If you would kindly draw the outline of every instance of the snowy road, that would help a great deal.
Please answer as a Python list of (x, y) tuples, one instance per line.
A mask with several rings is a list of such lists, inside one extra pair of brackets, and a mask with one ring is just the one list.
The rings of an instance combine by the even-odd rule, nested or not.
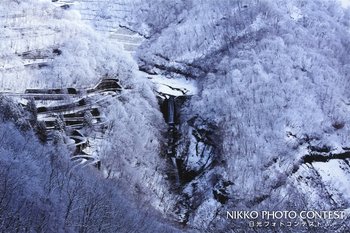
[(108, 128), (108, 120), (103, 114), (102, 109), (109, 104), (112, 99), (118, 96), (122, 89), (117, 79), (103, 79), (91, 88), (81, 88), (77, 89), (74, 87), (58, 89), (28, 89), (23, 93), (0, 92), (0, 96), (4, 96), (12, 98), (18, 103), (22, 105), (33, 115), (29, 116), (33, 129), (37, 129), (37, 133), (41, 135), (42, 141), (49, 142), (61, 139), (72, 151), (72, 160), (76, 161), (78, 166), (94, 165), (100, 168), (100, 161), (98, 156), (99, 144), (103, 142), (103, 137), (96, 137), (101, 134), (104, 135), (105, 130)]

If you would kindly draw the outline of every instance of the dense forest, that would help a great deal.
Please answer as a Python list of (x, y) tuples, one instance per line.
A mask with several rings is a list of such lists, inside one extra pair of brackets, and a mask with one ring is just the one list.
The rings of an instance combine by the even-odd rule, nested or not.
[[(331, 0), (221, 0), (174, 0), (170, 1), (152, 0), (78, 0), (72, 1), (26, 0), (22, 1), (4, 0), (0, 5), (0, 26), (1, 30), (0, 57), (0, 232), (252, 232), (296, 232), (294, 228), (249, 228), (246, 221), (227, 220), (226, 211), (239, 210), (339, 210), (350, 211), (350, 118), (350, 97), (348, 93), (350, 72), (350, 10)], [(101, 107), (107, 126), (96, 148), (103, 168), (97, 170), (94, 166), (76, 167), (71, 158), (72, 154), (63, 125), (55, 134), (55, 140), (43, 141), (36, 121), (38, 108), (23, 101), (10, 93), (22, 93), (31, 88), (78, 88), (87, 89), (103, 78), (119, 80), (123, 90)], [(196, 84), (197, 93), (170, 97), (159, 91), (151, 76), (162, 77), (170, 80), (186, 80)], [(347, 218), (342, 221), (322, 221), (320, 228), (298, 227), (297, 232), (349, 232), (349, 222)], [(173, 104), (175, 115), (171, 122), (163, 110)], [(93, 128), (86, 125), (84, 133), (94, 132)], [(51, 101), (42, 102), (50, 107)]]

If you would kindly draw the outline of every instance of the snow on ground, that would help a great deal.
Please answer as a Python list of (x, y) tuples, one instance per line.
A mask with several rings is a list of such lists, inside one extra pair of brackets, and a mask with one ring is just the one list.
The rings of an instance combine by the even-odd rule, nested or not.
[(134, 54), (136, 50), (141, 44), (144, 40), (144, 38), (138, 34), (129, 30), (120, 27), (115, 30), (116, 31), (111, 31), (108, 38), (114, 43), (121, 45), (124, 50), (132, 55), (134, 55)]
[[(121, 0), (112, 2), (104, 0), (97, 1), (81, 0), (71, 1), (77, 3), (72, 7), (81, 14), (83, 21), (84, 21), (92, 25), (95, 29), (97, 31), (109, 39), (109, 41), (120, 46), (127, 53), (134, 57), (136, 51), (139, 47), (146, 39), (138, 33), (133, 31), (122, 25), (129, 13), (134, 9), (133, 5), (137, 6), (138, 1), (129, 2)], [(158, 75), (152, 75), (142, 72), (138, 72), (140, 76), (149, 78), (155, 85), (157, 90), (165, 94), (177, 96), (182, 95), (192, 95), (197, 93), (197, 89), (196, 82), (181, 78), (177, 79), (170, 79), (164, 76)]]
[[(175, 96), (186, 95), (194, 95), (198, 93), (196, 81), (183, 78), (170, 79), (165, 77), (161, 75), (148, 75), (148, 77), (156, 86), (158, 91), (162, 93)], [(142, 72), (144, 75), (146, 74)]]
[(299, 169), (292, 177), (292, 184), (296, 187), (303, 193), (307, 193), (308, 195), (307, 197), (310, 203), (316, 203), (323, 199), (321, 199), (321, 192), (320, 188), (315, 187), (315, 183), (319, 182), (313, 178), (317, 177), (315, 171), (311, 165), (307, 164), (302, 164), (299, 168)]
[[(164, 94), (176, 96), (185, 95), (193, 95), (198, 93), (196, 81), (187, 79), (181, 77), (174, 79), (175, 78), (170, 79), (162, 75), (151, 75), (142, 71), (138, 71), (139, 75), (146, 77), (151, 80), (152, 83), (155, 84), (157, 91)], [(126, 28), (118, 27), (108, 32), (108, 37), (113, 43), (117, 43), (119, 45), (123, 48), (125, 52), (130, 53), (130, 55), (134, 57), (135, 52), (145, 39), (145, 38), (136, 33)]]
[(316, 170), (317, 170), (321, 177), (324, 182), (329, 189), (334, 191), (337, 193), (342, 193), (347, 200), (349, 200), (350, 198), (350, 186), (349, 165), (345, 162), (343, 160), (339, 160), (333, 159), (335, 160), (331, 160), (326, 163), (320, 162), (314, 162), (313, 165)]
[[(103, 4), (110, 4), (109, 2), (101, 1), (65, 1), (58, 1), (48, 5), (46, 11), (47, 22), (40, 19), (40, 14), (35, 11), (28, 11), (23, 15), (21, 11), (15, 12), (8, 12), (0, 17), (0, 24), (6, 25), (6, 30), (2, 35), (2, 41), (0, 48), (8, 53), (18, 55), (31, 51), (44, 51), (50, 48), (60, 47), (66, 39), (76, 33), (72, 26), (65, 26), (66, 21), (59, 23), (55, 15), (60, 14), (72, 14), (77, 20), (81, 17), (84, 22), (93, 26), (96, 32), (106, 38), (112, 43), (123, 49), (125, 53), (132, 57), (140, 45), (144, 42), (145, 38), (133, 31), (125, 27), (121, 27), (117, 19), (124, 14), (130, 11), (130, 4), (124, 3), (113, 3), (111, 7), (118, 13), (109, 10), (109, 16), (104, 17), (101, 11)], [(35, 57), (33, 54), (32, 59), (24, 59), (16, 56), (12, 59), (0, 59), (0, 74), (2, 90), (9, 90), (17, 92), (23, 92), (25, 88), (30, 86), (30, 79), (25, 79), (20, 85), (12, 86), (12, 79), (22, 79), (22, 75), (28, 77), (33, 72), (27, 73), (32, 70), (39, 69), (41, 65), (50, 64), (50, 62), (55, 62), (53, 58), (47, 58)], [(170, 79), (157, 75), (149, 75), (145, 73), (139, 72), (142, 77), (149, 77), (156, 86), (159, 92), (175, 96), (187, 94), (190, 95), (197, 93), (195, 82), (183, 79)], [(67, 10), (60, 10), (65, 6), (69, 6)]]
[(346, 8), (350, 6), (350, 0), (341, 0), (341, 3), (344, 8)]

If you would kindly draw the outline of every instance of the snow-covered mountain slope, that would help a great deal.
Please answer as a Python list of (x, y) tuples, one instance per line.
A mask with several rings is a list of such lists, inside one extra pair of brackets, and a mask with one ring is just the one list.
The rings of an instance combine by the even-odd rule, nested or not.
[[(218, 150), (215, 156), (217, 162), (204, 173), (193, 177), (190, 184), (197, 189), (188, 194), (188, 185), (183, 187), (190, 205), (195, 205), (188, 217), (189, 223), (200, 229), (203, 225), (195, 220), (202, 219), (202, 210), (223, 212), (232, 209), (276, 208), (283, 209), (345, 209), (349, 208), (349, 201), (346, 197), (344, 186), (350, 185), (347, 180), (349, 167), (343, 165), (348, 163), (349, 133), (348, 81), (349, 71), (349, 10), (344, 11), (338, 4), (331, 1), (225, 1), (217, 2), (204, 0), (195, 2), (183, 1), (178, 4), (184, 8), (167, 17), (174, 19), (165, 26), (148, 23), (152, 30), (161, 30), (143, 44), (138, 52), (139, 63), (143, 69), (150, 70), (154, 67), (166, 74), (196, 79), (199, 83), (199, 95), (193, 97), (183, 110), (182, 122), (189, 127), (194, 116), (199, 116), (204, 120), (219, 127), (220, 135), (214, 143)], [(194, 161), (200, 168), (201, 164), (195, 150), (202, 146), (185, 134), (182, 139), (190, 144), (180, 158), (191, 163), (184, 166), (191, 171)], [(207, 189), (215, 189), (216, 184), (206, 184), (214, 174), (222, 176), (217, 182), (230, 182), (226, 189), (228, 201), (223, 205), (212, 193), (206, 193)], [(207, 228), (225, 225), (225, 219), (218, 216)], [(200, 195), (204, 196), (201, 203), (190, 199)], [(324, 156), (322, 161), (312, 161), (308, 158)], [(310, 192), (318, 194), (317, 198), (309, 196)], [(341, 173), (343, 181), (335, 182)], [(332, 195), (337, 197), (335, 203), (331, 199)], [(222, 228), (227, 230), (233, 225)]]
[[(94, 171), (84, 173), (87, 178), (79, 181), (80, 173), (64, 186), (58, 180), (54, 190), (62, 188), (64, 195), (49, 188), (50, 202), (56, 197), (63, 198), (64, 202), (44, 205), (44, 212), (52, 208), (62, 226), (61, 232), (127, 231), (152, 232), (181, 231), (161, 224), (147, 225), (144, 221), (154, 221), (141, 213), (133, 226), (121, 221), (120, 211), (110, 215), (121, 204), (113, 199), (120, 196), (102, 195), (118, 192), (112, 188), (118, 186), (140, 209), (159, 214), (175, 224), (182, 223), (184, 231), (211, 232), (255, 231), (260, 232), (295, 232), (295, 229), (248, 229), (246, 222), (227, 221), (226, 210), (348, 210), (350, 206), (348, 194), (350, 149), (349, 134), (349, 62), (350, 42), (349, 27), (350, 11), (343, 9), (333, 1), (323, 0), (274, 1), (270, 0), (248, 1), (176, 0), (172, 1), (152, 0), (107, 0), (43, 1), (26, 0), (20, 2), (7, 0), (0, 3), (3, 8), (0, 24), (3, 31), (2, 35), (0, 63), (0, 90), (22, 92), (27, 88), (39, 88), (86, 87), (103, 77), (120, 79), (124, 89), (117, 100), (110, 101), (104, 110), (109, 122), (108, 134), (99, 146), (99, 153), (107, 180), (92, 190), (88, 181), (96, 178)], [(35, 161), (29, 166), (39, 180), (33, 187), (40, 187), (39, 196), (44, 198), (50, 175), (43, 175), (38, 170), (40, 158), (32, 157), (40, 152), (31, 147), (29, 155), (16, 151), (11, 140), (3, 143), (0, 148), (6, 155), (0, 161), (8, 167), (17, 166), (21, 175), (26, 172), (16, 161), (19, 154)], [(16, 135), (21, 135), (8, 121), (12, 121), (22, 130), (30, 128), (23, 120), (26, 114), (11, 101), (6, 99), (2, 112), (11, 112), (0, 126)], [(319, 229), (304, 228), (296, 230), (302, 232), (335, 230), (348, 233), (348, 218), (342, 222), (325, 221)], [(89, 206), (95, 200), (101, 204), (97, 212), (74, 212), (82, 206)], [(24, 226), (39, 226), (40, 218), (25, 218)], [(59, 150), (68, 153), (63, 144), (44, 149), (50, 154)], [(65, 172), (68, 165), (54, 174), (69, 180)], [(47, 228), (37, 228), (31, 231), (53, 230), (58, 226), (49, 224)], [(19, 137), (25, 144), (19, 144), (23, 149), (31, 136)], [(57, 167), (52, 165), (42, 172), (48, 174)], [(91, 225), (86, 225), (86, 216), (90, 217)], [(131, 211), (126, 219), (130, 220), (135, 212)], [(16, 199), (10, 207), (16, 211)], [(33, 191), (23, 183), (23, 190)], [(81, 193), (98, 193), (87, 197)], [(43, 202), (39, 201), (33, 206), (42, 206)], [(18, 201), (31, 198), (24, 195)], [(11, 217), (6, 229), (11, 229)], [(21, 212), (20, 217), (31, 215)]]
[[(4, 2), (4, 8), (1, 23), (3, 30), (1, 47), (3, 56), (1, 61), (2, 89), (19, 90), (23, 90), (29, 87), (43, 87), (56, 85), (61, 82), (60, 86), (73, 84), (86, 85), (92, 82), (97, 82), (101, 76), (110, 73), (124, 73), (118, 78), (128, 80), (128, 76), (132, 75), (133, 66), (135, 65), (128, 54), (117, 45), (113, 44), (97, 32), (89, 25), (82, 21), (80, 13), (72, 9), (73, 5), (66, 10), (61, 7), (48, 1), (22, 1), (20, 5), (12, 1), (8, 1), (9, 5)], [(18, 78), (22, 78), (19, 76), (26, 76), (20, 83), (15, 86), (11, 86), (11, 79)], [(58, 80), (55, 84), (51, 83), (52, 79)], [(107, 65), (105, 60), (108, 57), (109, 61)], [(74, 66), (74, 70), (68, 68)]]
[(349, 7), (350, 3), (350, 1), (348, 0), (341, 0), (341, 2), (342, 6), (346, 8)]
[[(136, 51), (142, 43), (145, 43), (145, 40), (149, 39), (149, 27), (138, 19), (138, 15), (141, 7), (150, 7), (146, 2), (138, 0), (134, 1), (115, 1), (103, 0), (95, 1), (77, 0), (72, 2), (71, 8), (78, 11), (82, 16), (83, 21), (90, 25), (109, 41), (122, 47), (124, 51), (134, 57)], [(156, 69), (154, 66), (152, 72), (143, 73), (144, 70), (138, 72), (140, 76), (146, 76), (155, 84), (155, 88), (160, 92), (165, 94), (178, 96), (181, 95), (192, 95), (198, 92), (197, 91), (196, 82), (179, 78), (170, 80), (168, 76), (157, 75)], [(136, 31), (132, 30), (135, 26), (138, 30)], [(153, 3), (152, 6), (156, 6)]]
[[(24, 184), (38, 192), (39, 197), (47, 196), (47, 201), (53, 203), (42, 206), (44, 215), (38, 215), (38, 219), (28, 218), (43, 204), (40, 199), (31, 206), (25, 206), (28, 211), (19, 213), (9, 218), (17, 210), (15, 206), (24, 200), (30, 201), (33, 195), (26, 195), (26, 189), (19, 188), (20, 196), (13, 193), (2, 200), (12, 202), (11, 207), (1, 207), (1, 231), (13, 232), (23, 226), (34, 232), (99, 232), (126, 232), (134, 227), (129, 224), (133, 219), (133, 209), (125, 210), (124, 205), (128, 206), (128, 200), (138, 206), (140, 211), (148, 209), (150, 215), (157, 215), (154, 207), (161, 209), (167, 208), (164, 204), (157, 206), (157, 203), (168, 199), (163, 170), (165, 165), (159, 156), (163, 140), (162, 135), (166, 125), (160, 112), (153, 85), (145, 76), (138, 73), (138, 67), (127, 51), (90, 25), (71, 4), (67, 7), (62, 2), (40, 1), (31, 0), (18, 2), (9, 0), (0, 3), (2, 15), (0, 24), (2, 29), (0, 83), (1, 101), (5, 101), (0, 110), (7, 116), (1, 116), (1, 128), (13, 127), (11, 122), (28, 131), (28, 135), (14, 128), (14, 136), (8, 139), (13, 142), (2, 141), (0, 147), (4, 155), (0, 159), (5, 168), (0, 175), (4, 178), (7, 167), (18, 166), (11, 163), (22, 156), (33, 163), (28, 165), (34, 176), (39, 178), (38, 184), (31, 183), (26, 180)], [(103, 172), (99, 173), (90, 169), (82, 176), (76, 168), (72, 169), (70, 164), (62, 168), (55, 168), (60, 164), (52, 164), (47, 167), (40, 167), (40, 161), (46, 159), (48, 163), (55, 163), (50, 157), (35, 157), (42, 153), (40, 147), (27, 153), (9, 152), (15, 144), (22, 145), (15, 140), (23, 140), (17, 135), (24, 134), (23, 143), (32, 143), (32, 133), (28, 123), (19, 124), (26, 119), (28, 114), (22, 111), (21, 103), (16, 102), (13, 98), (7, 99), (6, 93), (22, 93), (29, 88), (80, 88), (89, 87), (102, 78), (119, 79), (123, 89), (121, 95), (108, 101), (103, 107), (104, 115), (108, 121), (105, 139), (98, 144), (99, 157), (103, 165)], [(142, 214), (137, 214), (139, 220), (134, 219), (140, 231), (171, 231), (175, 230), (169, 224), (163, 225), (161, 217), (147, 217)], [(62, 142), (58, 141), (55, 145), (46, 146), (58, 160), (67, 163), (71, 153)], [(66, 188), (57, 184), (52, 186), (55, 191), (46, 191), (46, 186), (52, 182), (52, 176), (45, 174), (57, 174), (63, 181), (72, 179), (72, 183), (68, 182)], [(87, 205), (94, 205), (92, 200), (96, 200), (102, 209), (90, 209), (84, 212), (84, 205), (75, 200), (85, 200)], [(102, 188), (97, 193), (98, 185), (94, 188), (95, 181), (104, 183), (112, 189), (107, 191)], [(94, 194), (87, 197), (69, 186), (79, 186), (79, 181), (83, 192)], [(122, 196), (106, 195), (114, 192), (123, 193)], [(77, 179), (71, 178), (73, 171), (77, 170)], [(114, 217), (123, 213), (125, 221)], [(12, 224), (18, 216), (24, 221)], [(89, 217), (96, 219), (101, 216), (99, 225)], [(7, 191), (2, 184), (0, 191), (2, 194)], [(18, 170), (18, 176), (22, 176), (24, 170)], [(41, 216), (49, 216), (53, 217), (40, 220)], [(50, 105), (49, 101), (44, 101), (43, 106)], [(60, 104), (67, 104), (71, 101), (68, 99)], [(33, 221), (43, 221), (41, 225)], [(105, 174), (105, 180), (100, 176)], [(116, 211), (119, 205), (121, 211)], [(48, 210), (54, 214), (47, 214)], [(141, 219), (147, 221), (142, 224)], [(55, 198), (61, 201), (56, 203)], [(103, 210), (102, 206), (109, 207)], [(5, 209), (8, 215), (3, 214)], [(33, 139), (35, 145), (39, 144)], [(99, 211), (105, 211), (105, 215)]]

